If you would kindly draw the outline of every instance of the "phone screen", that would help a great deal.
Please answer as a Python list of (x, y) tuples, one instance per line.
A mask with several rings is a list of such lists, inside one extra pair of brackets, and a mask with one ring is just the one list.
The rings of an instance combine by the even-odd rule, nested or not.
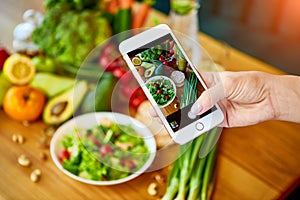
[(204, 88), (199, 80), (194, 70), (183, 54), (180, 48), (173, 39), (171, 34), (166, 34), (166, 35), (145, 45), (140, 48), (128, 53), (128, 55), (131, 61), (152, 97), (157, 104), (174, 132), (175, 132), (181, 129), (216, 110), (216, 106), (201, 115), (192, 115), (190, 112), (191, 107), (204, 90)]

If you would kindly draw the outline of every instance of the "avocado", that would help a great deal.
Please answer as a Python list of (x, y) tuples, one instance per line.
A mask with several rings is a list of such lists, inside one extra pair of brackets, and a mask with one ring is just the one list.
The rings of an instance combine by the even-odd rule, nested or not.
[(146, 69), (152, 68), (154, 65), (153, 63), (143, 62), (142, 61), (141, 66), (144, 67)]
[(144, 75), (147, 79), (148, 78), (152, 76), (154, 72), (156, 67), (154, 66), (150, 68), (145, 70)]
[(73, 78), (64, 77), (60, 76), (50, 73), (43, 72), (39, 72), (38, 74), (37, 72), (34, 78), (30, 83), (30, 87), (31, 86), (38, 89), (42, 91), (46, 94), (48, 98), (51, 98), (65, 91), (75, 85), (75, 79)]
[(48, 124), (55, 125), (60, 124), (70, 118), (76, 110), (80, 104), (84, 96), (87, 91), (87, 82), (85, 81), (80, 81), (75, 83), (74, 87), (73, 87), (58, 95), (49, 100), (45, 107), (43, 114), (43, 119), (46, 124)]

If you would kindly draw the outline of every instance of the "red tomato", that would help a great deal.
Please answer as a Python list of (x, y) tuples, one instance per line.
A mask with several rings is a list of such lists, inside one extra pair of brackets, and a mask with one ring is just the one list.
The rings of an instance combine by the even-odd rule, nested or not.
[(125, 74), (128, 72), (122, 67), (117, 67), (113, 70), (112, 74), (114, 74), (112, 75), (119, 79)]
[(129, 170), (133, 170), (136, 166), (135, 162), (130, 158), (123, 158), (121, 162), (121, 164), (123, 167), (127, 167)]
[(108, 154), (112, 154), (114, 151), (114, 150), (111, 146), (107, 144), (108, 145), (102, 145), (99, 149), (99, 151), (100, 155), (104, 157), (105, 156)]
[(69, 160), (70, 158), (70, 153), (66, 150), (68, 149), (64, 149), (60, 151), (58, 155), (58, 158), (60, 162), (63, 162), (65, 159)]
[(140, 105), (140, 104), (146, 100), (145, 98), (138, 97), (136, 98), (132, 98), (130, 101), (130, 106), (135, 109), (137, 109)]
[(129, 103), (132, 108), (137, 109), (141, 103), (145, 101), (147, 99), (142, 89), (140, 87), (136, 89), (133, 93), (130, 99)]

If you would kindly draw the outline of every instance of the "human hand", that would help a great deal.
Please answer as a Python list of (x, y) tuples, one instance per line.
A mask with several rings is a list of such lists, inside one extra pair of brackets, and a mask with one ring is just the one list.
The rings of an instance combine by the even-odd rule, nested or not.
[(221, 72), (217, 73), (204, 73), (202, 75), (209, 89), (204, 91), (192, 107), (191, 112), (198, 115), (203, 113), (212, 107), (217, 101), (225, 116), (225, 120), (219, 125), (225, 127), (233, 127), (250, 125), (276, 118), (276, 113), (273, 104), (271, 94), (271, 84), (272, 80), (271, 75), (261, 72)]
[[(263, 121), (272, 120), (280, 120), (300, 123), (300, 112), (296, 109), (300, 107), (300, 76), (284, 75), (274, 75), (262, 72), (249, 71), (247, 72), (209, 72), (201, 73), (201, 75), (209, 89), (203, 92), (192, 107), (191, 111), (195, 114), (199, 115), (212, 108), (217, 102), (223, 112), (225, 117), (224, 121), (219, 125), (223, 127), (233, 127), (253, 125)], [(153, 108), (149, 110), (152, 116), (157, 117), (157, 115)]]

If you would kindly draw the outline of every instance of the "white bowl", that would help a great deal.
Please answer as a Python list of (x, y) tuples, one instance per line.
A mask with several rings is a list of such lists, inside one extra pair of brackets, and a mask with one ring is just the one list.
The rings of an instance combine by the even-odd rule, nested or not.
[(148, 79), (147, 78), (146, 84), (150, 83), (149, 82), (154, 80), (165, 79), (170, 81), (173, 87), (174, 91), (174, 93), (175, 95), (170, 99), (169, 100), (166, 104), (162, 105), (158, 105), (160, 104), (157, 105), (161, 108), (163, 108), (171, 104), (175, 98), (176, 96), (176, 86), (173, 80), (166, 76), (158, 75), (159, 76), (154, 76)]
[[(123, 114), (110, 112), (96, 112), (80, 115), (73, 118), (62, 125), (57, 129), (51, 141), (50, 146), (50, 153), (53, 160), (56, 166), (64, 173), (68, 176), (78, 181), (89, 184), (96, 185), (110, 185), (119, 184), (133, 179), (140, 175), (148, 169), (152, 163), (155, 157), (156, 151), (156, 143), (154, 137), (150, 131), (147, 127), (135, 119), (129, 116)], [(144, 140), (148, 148), (150, 155), (148, 159), (145, 163), (139, 170), (128, 176), (124, 178), (116, 180), (106, 181), (98, 181), (86, 179), (75, 175), (64, 169), (61, 164), (57, 156), (58, 154), (63, 148), (61, 141), (63, 137), (68, 134), (72, 134), (75, 128), (83, 129), (87, 129), (99, 124), (99, 120), (102, 118), (109, 118), (114, 122), (118, 124), (131, 125), (136, 131)]]

